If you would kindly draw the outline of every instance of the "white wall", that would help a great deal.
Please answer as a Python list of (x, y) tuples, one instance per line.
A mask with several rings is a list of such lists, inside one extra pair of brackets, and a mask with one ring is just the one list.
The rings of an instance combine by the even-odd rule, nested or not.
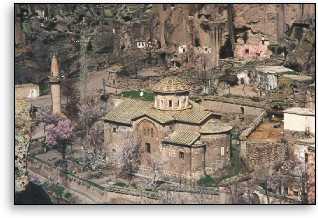
[(315, 119), (314, 115), (308, 116), (301, 115), (295, 114), (284, 113), (284, 130), (296, 131), (300, 131), (305, 132), (306, 128), (309, 127), (309, 129), (310, 133), (315, 134)]
[(39, 87), (34, 87), (36, 88), (31, 88), (29, 92), (28, 98), (34, 98), (39, 96)]

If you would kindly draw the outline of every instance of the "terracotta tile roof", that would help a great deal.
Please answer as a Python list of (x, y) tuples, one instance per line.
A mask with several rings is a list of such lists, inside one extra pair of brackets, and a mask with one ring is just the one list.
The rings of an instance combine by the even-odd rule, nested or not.
[(183, 122), (196, 124), (200, 124), (210, 116), (212, 115), (212, 112), (207, 111), (197, 103), (191, 101), (192, 108), (180, 111), (174, 111), (174, 116), (175, 120), (180, 121), (178, 122)]
[(145, 111), (144, 115), (149, 117), (157, 121), (162, 124), (167, 123), (175, 120), (171, 113), (163, 111), (161, 111), (151, 107)]
[(205, 134), (212, 134), (228, 132), (228, 131), (232, 130), (233, 127), (222, 123), (214, 120), (210, 120), (201, 127), (200, 132), (200, 133)]
[(180, 111), (163, 111), (153, 108), (153, 102), (148, 102), (139, 100), (131, 99), (127, 99), (122, 103), (105, 115), (104, 119), (105, 121), (121, 123), (130, 125), (132, 121), (142, 117), (147, 116), (157, 121), (162, 124), (167, 123), (174, 121), (184, 122), (199, 125), (211, 115), (213, 112), (205, 111), (201, 106), (191, 101), (192, 107), (188, 109)]
[(163, 143), (174, 144), (180, 145), (184, 145), (191, 146), (192, 145), (199, 139), (200, 135), (198, 132), (194, 132), (190, 130), (176, 130), (165, 139), (164, 138)]
[(108, 113), (105, 115), (104, 120), (107, 121), (111, 121), (120, 123), (125, 124), (131, 124), (131, 120), (144, 114), (145, 105), (147, 105), (145, 103), (141, 101), (137, 101), (130, 99), (128, 99), (123, 102), (116, 107)]
[(154, 86), (153, 90), (154, 92), (165, 93), (170, 93), (185, 92), (190, 90), (190, 87), (186, 82), (179, 78), (174, 76), (175, 77), (167, 77), (163, 79), (158, 83)]

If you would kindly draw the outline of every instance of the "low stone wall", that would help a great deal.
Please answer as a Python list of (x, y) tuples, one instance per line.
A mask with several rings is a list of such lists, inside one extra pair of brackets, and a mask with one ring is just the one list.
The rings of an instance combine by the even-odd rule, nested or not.
[(287, 153), (287, 144), (275, 142), (276, 143), (266, 142), (252, 142), (248, 141), (246, 144), (247, 155), (246, 156), (246, 161), (249, 167), (253, 169), (262, 169), (266, 170), (278, 163), (283, 161), (286, 159)]
[(262, 110), (261, 113), (259, 113), (257, 117), (253, 120), (254, 121), (250, 123), (246, 129), (241, 132), (243, 133), (241, 133), (239, 138), (241, 139), (239, 140), (246, 140), (249, 135), (262, 123), (267, 114), (265, 110)]
[(63, 171), (64, 170), (54, 167), (50, 166), (46, 163), (34, 157), (30, 157), (28, 163), (28, 167), (32, 172), (37, 173), (42, 176), (49, 180), (52, 180), (59, 183), (64, 185), (65, 187), (74, 190), (76, 190), (80, 193), (84, 193), (91, 198), (95, 200), (96, 203), (123, 203), (121, 204), (130, 203), (141, 203), (139, 204), (148, 203), (152, 204), (155, 203), (159, 203), (159, 194), (155, 192), (151, 192), (149, 191), (132, 189), (124, 187), (110, 186), (101, 186), (97, 184), (87, 180), (85, 180), (76, 176)]
[(280, 195), (269, 192), (267, 194), (265, 191), (262, 187), (258, 186), (254, 192), (257, 196), (260, 204), (299, 204), (302, 202), (296, 201), (294, 200), (285, 196)]
[(51, 166), (47, 163), (35, 157), (29, 157), (28, 164), (28, 169), (31, 175), (37, 174), (46, 179), (52, 181), (57, 182), (63, 185), (67, 188), (77, 192), (80, 194), (83, 193), (88, 197), (94, 200), (96, 204), (155, 204), (168, 203), (181, 204), (185, 203), (190, 204), (197, 204), (201, 203), (210, 204), (219, 204), (230, 203), (230, 196), (225, 192), (219, 192), (218, 190), (202, 189), (198, 190), (194, 188), (190, 190), (181, 189), (150, 191), (125, 187), (114, 186), (114, 185), (101, 186), (93, 182), (80, 178), (77, 176), (64, 171), (62, 169)]

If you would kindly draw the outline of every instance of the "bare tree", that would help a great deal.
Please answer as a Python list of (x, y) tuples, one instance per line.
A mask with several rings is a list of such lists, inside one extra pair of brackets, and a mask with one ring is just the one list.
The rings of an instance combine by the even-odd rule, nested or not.
[(122, 147), (121, 152), (119, 152), (119, 156), (118, 158), (120, 165), (120, 175), (127, 176), (128, 176), (129, 181), (131, 181), (133, 174), (137, 172), (139, 168), (140, 164), (140, 153), (139, 151), (140, 147), (138, 142), (135, 138), (131, 136), (126, 138), (125, 143)]
[(92, 148), (92, 150), (100, 150), (102, 149), (103, 141), (103, 130), (96, 127), (92, 127), (89, 131), (89, 135), (88, 136), (90, 148)]
[(90, 131), (95, 122), (99, 120), (102, 115), (102, 112), (100, 111), (100, 107), (96, 98), (89, 98), (83, 103), (79, 105), (79, 109), (78, 124), (79, 129), (85, 133), (82, 135), (83, 139), (87, 139), (88, 140), (90, 139), (89, 134), (90, 136)]
[(163, 178), (164, 164), (165, 166), (166, 161), (161, 159), (162, 160), (156, 160), (152, 159), (149, 166), (151, 170), (152, 174), (151, 173), (151, 178), (150, 185), (154, 187), (156, 187), (158, 182), (159, 180), (160, 182)]

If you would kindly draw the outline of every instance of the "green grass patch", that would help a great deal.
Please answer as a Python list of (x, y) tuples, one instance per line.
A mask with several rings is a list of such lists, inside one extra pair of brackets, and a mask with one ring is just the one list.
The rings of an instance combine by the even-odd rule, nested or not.
[(47, 83), (40, 83), (39, 85), (40, 95), (47, 95), (49, 92), (49, 84)]
[(146, 101), (153, 101), (154, 99), (154, 94), (151, 92), (147, 91), (143, 91), (143, 96), (140, 96), (140, 91), (136, 90), (131, 90), (129, 91), (125, 91), (121, 93), (121, 96), (135, 99), (138, 99)]
[(216, 181), (211, 176), (207, 175), (208, 176), (201, 177), (198, 182), (198, 185), (207, 187), (211, 187), (216, 186)]
[(122, 182), (117, 182), (113, 185), (121, 187), (128, 187), (128, 185), (126, 183)]

